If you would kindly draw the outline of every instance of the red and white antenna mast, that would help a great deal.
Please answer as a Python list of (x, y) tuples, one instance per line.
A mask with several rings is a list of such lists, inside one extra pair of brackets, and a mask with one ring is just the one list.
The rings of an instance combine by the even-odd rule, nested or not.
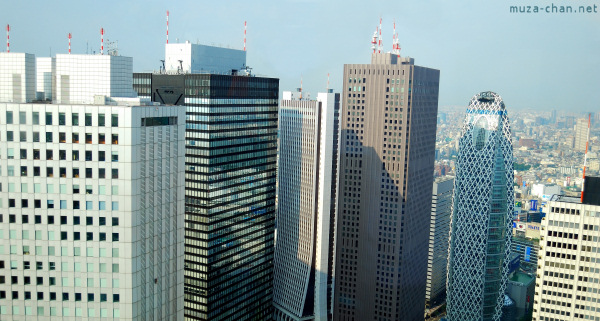
[(327, 77), (327, 90), (329, 90), (330, 80), (330, 75), (328, 72)]
[(71, 54), (71, 41), (72, 35), (70, 32), (68, 35), (68, 45), (69, 45), (68, 49), (68, 53)]
[(167, 9), (166, 14), (166, 44), (170, 43), (169, 42), (169, 12)]
[(246, 51), (246, 41), (247, 25), (247, 21), (245, 21), (244, 24), (244, 49), (242, 50)]
[(379, 31), (378, 46), (378, 53), (381, 53), (383, 49), (382, 40), (382, 18), (380, 17)]
[(7, 35), (7, 53), (10, 53), (10, 45), (9, 41), (10, 37), (9, 38), (10, 27), (8, 23), (6, 27)]
[(588, 150), (590, 133), (591, 113), (588, 116), (588, 129), (587, 134), (586, 147), (584, 159), (583, 172), (583, 178), (581, 194), (581, 201), (583, 204), (584, 196), (585, 177), (587, 158), (587, 154)]
[(103, 47), (104, 37), (104, 30), (105, 29), (101, 28), (101, 55), (103, 55), (103, 51), (104, 45)]
[(400, 52), (401, 48), (400, 47), (398, 34), (396, 31), (395, 20), (394, 22), (393, 47), (392, 53), (397, 55), (398, 59), (400, 56)]
[(371, 48), (373, 51), (374, 54), (376, 52), (377, 42), (378, 30), (376, 27), (376, 30), (373, 35), (371, 42)]

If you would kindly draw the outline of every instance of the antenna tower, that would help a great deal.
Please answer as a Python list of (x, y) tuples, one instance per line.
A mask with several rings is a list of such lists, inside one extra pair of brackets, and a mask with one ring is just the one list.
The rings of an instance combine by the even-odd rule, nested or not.
[(105, 29), (101, 28), (101, 55), (103, 55), (104, 43), (104, 30)]
[(68, 53), (71, 54), (71, 41), (72, 35), (70, 32), (68, 35), (68, 45), (69, 45), (68, 49)]
[(397, 32), (396, 31), (395, 21), (394, 20), (393, 43), (393, 48), (392, 53), (397, 55), (398, 59), (400, 56), (400, 50), (401, 50), (399, 42), (399, 37)]
[(244, 24), (244, 51), (246, 51), (246, 39), (247, 25), (247, 21), (245, 21)]
[(382, 18), (380, 17), (379, 31), (378, 44), (378, 53), (381, 53), (383, 51), (382, 38)]
[(166, 44), (170, 43), (169, 42), (169, 12), (167, 9), (166, 14)]
[(10, 53), (10, 45), (9, 41), (10, 37), (9, 38), (10, 27), (8, 23), (6, 27), (7, 35), (7, 53)]
[(587, 134), (586, 147), (584, 159), (583, 172), (583, 178), (581, 194), (581, 201), (583, 204), (584, 196), (585, 176), (586, 171), (587, 159), (587, 154), (589, 146), (590, 129), (591, 117), (591, 112), (588, 116), (588, 129)]

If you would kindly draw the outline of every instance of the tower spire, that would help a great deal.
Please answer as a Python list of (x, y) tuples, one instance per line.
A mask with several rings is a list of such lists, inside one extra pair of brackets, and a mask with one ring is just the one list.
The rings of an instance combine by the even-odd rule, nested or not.
[(166, 13), (166, 44), (170, 43), (169, 42), (169, 10), (167, 10)]

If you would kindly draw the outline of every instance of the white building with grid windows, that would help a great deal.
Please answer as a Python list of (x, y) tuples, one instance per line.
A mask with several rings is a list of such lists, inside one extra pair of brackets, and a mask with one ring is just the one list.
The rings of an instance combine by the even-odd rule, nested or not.
[(586, 177), (583, 202), (580, 197), (571, 197), (560, 195), (553, 195), (547, 205), (547, 213), (541, 224), (540, 243), (532, 320), (539, 321), (600, 320), (600, 248), (599, 244), (600, 240), (600, 177)]
[(34, 54), (0, 52), (0, 101), (17, 103), (32, 102), (35, 98), (35, 90), (36, 78), (35, 69), (36, 63)]
[[(154, 106), (130, 97), (131, 85), (110, 92), (125, 93), (124, 97), (110, 97), (102, 100), (103, 104), (29, 103), (0, 102), (0, 320), (72, 320), (95, 319), (146, 320), (183, 320), (184, 137), (185, 109), (175, 106)], [(98, 65), (99, 73), (120, 73), (121, 65), (112, 63)], [(84, 89), (86, 97), (104, 96), (107, 92)], [(129, 64), (129, 80), (119, 80), (122, 85), (131, 84), (132, 72)], [(84, 88), (74, 80), (70, 79), (71, 88)], [(68, 68), (76, 69), (86, 67), (79, 64)]]
[(332, 316), (334, 248), (337, 190), (340, 95), (333, 93), (319, 93), (316, 100), (303, 100), (293, 92), (284, 92), (279, 113), (279, 170), (278, 174), (279, 194), (277, 213), (278, 237), (275, 251), (273, 291), (274, 320), (281, 321), (319, 320), (324, 321), (330, 320)]

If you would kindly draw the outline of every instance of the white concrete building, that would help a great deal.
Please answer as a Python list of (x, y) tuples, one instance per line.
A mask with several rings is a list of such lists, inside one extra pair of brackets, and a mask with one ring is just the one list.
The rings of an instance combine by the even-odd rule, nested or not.
[(197, 44), (193, 44), (188, 41), (184, 43), (171, 43), (165, 45), (165, 70), (169, 73), (200, 73), (223, 74), (231, 74), (233, 70), (241, 70), (246, 68), (246, 51), (228, 48), (219, 47)]
[(35, 69), (36, 63), (34, 55), (25, 53), (14, 53), (0, 52), (0, 102), (24, 103), (33, 101), (35, 99), (36, 81)]
[(429, 245), (429, 251), (427, 273), (427, 282), (425, 303), (427, 308), (432, 307), (439, 303), (445, 298), (449, 242), (450, 232), (450, 221), (452, 210), (452, 199), (454, 184), (454, 178), (447, 176), (436, 178), (433, 184)]
[(316, 100), (307, 100), (293, 99), (289, 92), (284, 92), (279, 115), (279, 125), (280, 131), (278, 181), (279, 191), (277, 214), (278, 239), (275, 251), (273, 300), (275, 309), (274, 320), (330, 320), (332, 313), (334, 246), (337, 192), (339, 123), (340, 95), (332, 93), (319, 93)]
[(55, 58), (51, 57), (36, 57), (36, 100), (43, 101), (52, 101), (52, 97), (53, 87), (52, 88), (53, 78), (52, 80), (54, 74), (53, 70), (55, 67)]
[[(591, 196), (584, 198), (583, 203), (579, 197), (571, 197), (554, 195), (547, 205), (549, 210), (542, 222), (540, 245), (533, 311), (533, 320), (539, 321), (550, 320), (560, 321), (573, 320), (600, 320), (600, 249), (598, 245), (600, 241), (600, 178), (586, 177), (586, 183), (585, 194)], [(595, 180), (595, 184), (587, 184), (589, 180)]]
[[(138, 100), (134, 107), (128, 94), (132, 86), (121, 88), (111, 87), (111, 93), (125, 93), (129, 104), (118, 104), (119, 97), (103, 100), (111, 104), (90, 104), (87, 98), (108, 93), (95, 87), (89, 88), (85, 84), (105, 84), (103, 79), (93, 79), (96, 74), (122, 74), (120, 61), (131, 61), (130, 58), (56, 57), (63, 70), (86, 68), (82, 61), (101, 61), (81, 84), (78, 80), (79, 74), (67, 82), (71, 89), (81, 89), (70, 95), (78, 104), (52, 104), (0, 102), (0, 320), (74, 320), (108, 318), (124, 320), (183, 320), (184, 172), (184, 151), (185, 109), (175, 106), (149, 106)], [(131, 84), (132, 74), (129, 69), (128, 79), (119, 80), (120, 84)]]

